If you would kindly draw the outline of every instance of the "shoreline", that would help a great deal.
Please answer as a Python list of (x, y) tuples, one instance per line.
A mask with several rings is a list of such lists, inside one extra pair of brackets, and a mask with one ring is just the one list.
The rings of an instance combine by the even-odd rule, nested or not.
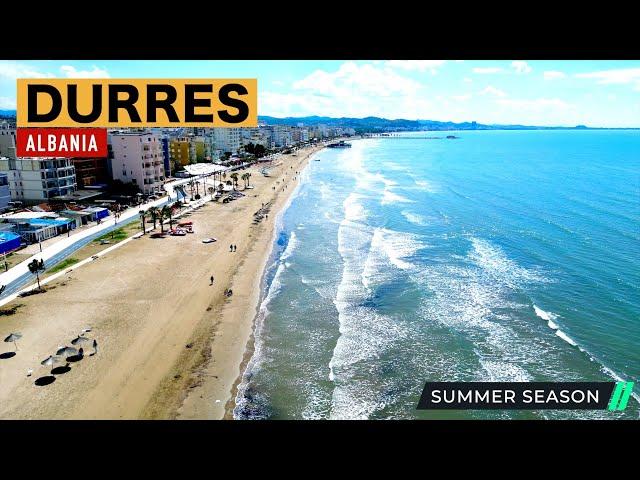
[[(255, 341), (255, 329), (260, 307), (264, 298), (263, 283), (268, 270), (268, 263), (273, 254), (278, 231), (279, 222), (294, 198), (300, 186), (300, 176), (307, 167), (313, 156), (326, 147), (321, 146), (304, 153), (298, 160), (293, 171), (297, 171), (294, 187), (289, 190), (291, 183), (287, 183), (288, 193), (284, 196), (279, 196), (269, 213), (273, 219), (264, 223), (267, 227), (253, 241), (252, 249), (242, 262), (250, 264), (253, 268), (245, 270), (239, 268), (232, 278), (231, 285), (246, 285), (248, 277), (253, 277), (248, 302), (239, 309), (231, 303), (225, 304), (219, 313), (221, 318), (241, 316), (236, 326), (240, 335), (233, 351), (226, 350), (223, 345), (216, 345), (216, 332), (211, 333), (203, 360), (194, 366), (192, 373), (196, 378), (196, 383), (183, 393), (179, 405), (171, 417), (179, 419), (219, 419), (232, 420), (239, 386), (241, 385), (246, 369), (254, 353)], [(226, 353), (225, 358), (220, 361), (226, 368), (230, 367), (234, 374), (216, 364), (216, 355), (221, 350)], [(294, 166), (289, 163), (283, 166)]]

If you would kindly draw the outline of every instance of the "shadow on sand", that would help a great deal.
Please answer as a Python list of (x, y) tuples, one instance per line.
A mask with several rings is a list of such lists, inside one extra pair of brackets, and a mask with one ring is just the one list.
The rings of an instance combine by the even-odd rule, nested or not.
[(34, 382), (36, 386), (44, 386), (52, 384), (56, 380), (55, 376), (51, 375), (47, 376), (44, 376), (37, 379)]
[(64, 374), (70, 371), (72, 369), (68, 366), (67, 365), (58, 367), (52, 369), (51, 372), (53, 375), (57, 375)]
[(74, 363), (80, 361), (84, 358), (84, 355), (74, 355), (66, 358), (66, 361), (69, 362)]
[(0, 355), (0, 359), (8, 359), (14, 357), (16, 354), (16, 352), (11, 352), (5, 352), (1, 354)]

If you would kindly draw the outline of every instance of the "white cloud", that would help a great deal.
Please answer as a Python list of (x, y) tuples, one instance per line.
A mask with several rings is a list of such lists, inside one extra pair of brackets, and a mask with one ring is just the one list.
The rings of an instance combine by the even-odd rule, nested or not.
[(277, 86), (283, 86), (284, 84), (284, 82), (280, 80), (276, 80), (272, 81), (273, 84)]
[(472, 69), (473, 73), (480, 74), (492, 74), (499, 73), (503, 71), (503, 68), (499, 67), (476, 67)]
[(461, 102), (470, 100), (472, 97), (472, 95), (470, 94), (464, 94), (462, 95), (452, 96), (452, 99)]
[(634, 90), (640, 91), (640, 68), (629, 68), (625, 69), (614, 69), (578, 74), (574, 76), (578, 78), (587, 78), (596, 79), (598, 84), (615, 84), (619, 85), (626, 84), (630, 84), (634, 85)]
[(15, 62), (0, 61), (0, 78), (5, 78), (10, 80), (14, 80), (18, 78), (45, 78), (54, 77), (54, 75), (50, 73), (41, 72), (31, 66)]
[(561, 79), (566, 77), (566, 74), (560, 71), (545, 71), (543, 74), (544, 79), (547, 80)]
[(506, 97), (507, 95), (505, 92), (494, 87), (489, 85), (479, 93), (482, 95), (492, 95), (498, 97)]
[(97, 66), (93, 65), (91, 70), (77, 70), (74, 66), (64, 65), (60, 67), (60, 71), (68, 78), (109, 78), (109, 74), (106, 70), (98, 68)]
[(560, 99), (554, 98), (539, 98), (534, 100), (524, 99), (501, 99), (497, 100), (497, 103), (504, 106), (520, 110), (525, 110), (537, 112), (548, 110), (567, 110), (573, 108), (572, 105)]
[(443, 60), (392, 60), (385, 63), (389, 67), (399, 68), (404, 70), (413, 71), (417, 71), (424, 72), (428, 70), (433, 74), (437, 73), (437, 69), (442, 66), (446, 62)]
[(378, 68), (370, 64), (359, 65), (354, 62), (344, 62), (336, 72), (327, 72), (323, 70), (317, 70), (303, 79), (292, 84), (295, 90), (309, 90), (309, 94), (326, 95), (347, 100), (351, 97), (364, 96), (370, 96), (383, 97), (397, 95), (412, 95), (421, 88), (421, 83), (402, 76), (396, 73), (391, 69)]
[(16, 107), (16, 100), (8, 97), (0, 97), (0, 109), (15, 109)]
[(474, 81), (470, 78), (467, 77), (463, 79), (463, 82), (466, 83), (471, 83)]
[(526, 74), (531, 73), (532, 69), (528, 64), (527, 62), (523, 61), (512, 61), (511, 66), (515, 71), (518, 74)]
[(293, 84), (293, 89), (287, 94), (265, 91), (259, 94), (259, 110), (261, 114), (280, 116), (316, 115), (364, 117), (369, 115), (390, 118), (404, 118), (409, 119), (428, 118), (432, 106), (425, 94), (424, 87), (421, 83), (398, 74), (396, 70), (390, 67), (374, 63), (359, 64), (352, 62), (345, 62), (335, 71), (317, 70)]

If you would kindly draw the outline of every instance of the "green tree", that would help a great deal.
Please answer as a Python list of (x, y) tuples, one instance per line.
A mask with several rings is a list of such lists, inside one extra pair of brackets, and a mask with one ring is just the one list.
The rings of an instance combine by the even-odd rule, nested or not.
[(152, 220), (153, 224), (153, 229), (155, 230), (158, 219), (160, 215), (160, 211), (157, 207), (153, 206), (155, 207), (150, 207), (147, 211), (148, 214)]
[(167, 205), (166, 205), (164, 206), (163, 206), (159, 213), (160, 221), (161, 232), (163, 235), (164, 231), (164, 227), (163, 227), (165, 218), (170, 220), (170, 228), (171, 226), (172, 220), (171, 207)]
[(234, 190), (237, 185), (238, 181), (238, 173), (235, 172), (231, 174), (230, 177), (233, 181), (233, 182)]
[(34, 259), (33, 261), (28, 264), (29, 271), (33, 274), (36, 275), (38, 287), (38, 290), (42, 289), (41, 288), (39, 276), (39, 271), (44, 269), (44, 262), (41, 260), (39, 263), (37, 259)]

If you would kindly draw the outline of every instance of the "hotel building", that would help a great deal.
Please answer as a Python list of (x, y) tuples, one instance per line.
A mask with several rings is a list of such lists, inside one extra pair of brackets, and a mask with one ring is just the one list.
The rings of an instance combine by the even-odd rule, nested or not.
[(3, 157), (0, 161), (0, 172), (6, 174), (8, 178), (11, 199), (28, 203), (38, 203), (45, 202), (54, 197), (62, 195), (69, 195), (75, 192), (77, 187), (75, 169), (70, 159), (66, 158), (46, 157), (39, 158), (31, 157), (21, 157), (14, 159)]
[(131, 183), (138, 186), (143, 194), (161, 193), (165, 177), (162, 143), (158, 136), (146, 131), (128, 131), (126, 132), (111, 132), (109, 141), (112, 153), (111, 164), (113, 179), (122, 181), (124, 183)]

